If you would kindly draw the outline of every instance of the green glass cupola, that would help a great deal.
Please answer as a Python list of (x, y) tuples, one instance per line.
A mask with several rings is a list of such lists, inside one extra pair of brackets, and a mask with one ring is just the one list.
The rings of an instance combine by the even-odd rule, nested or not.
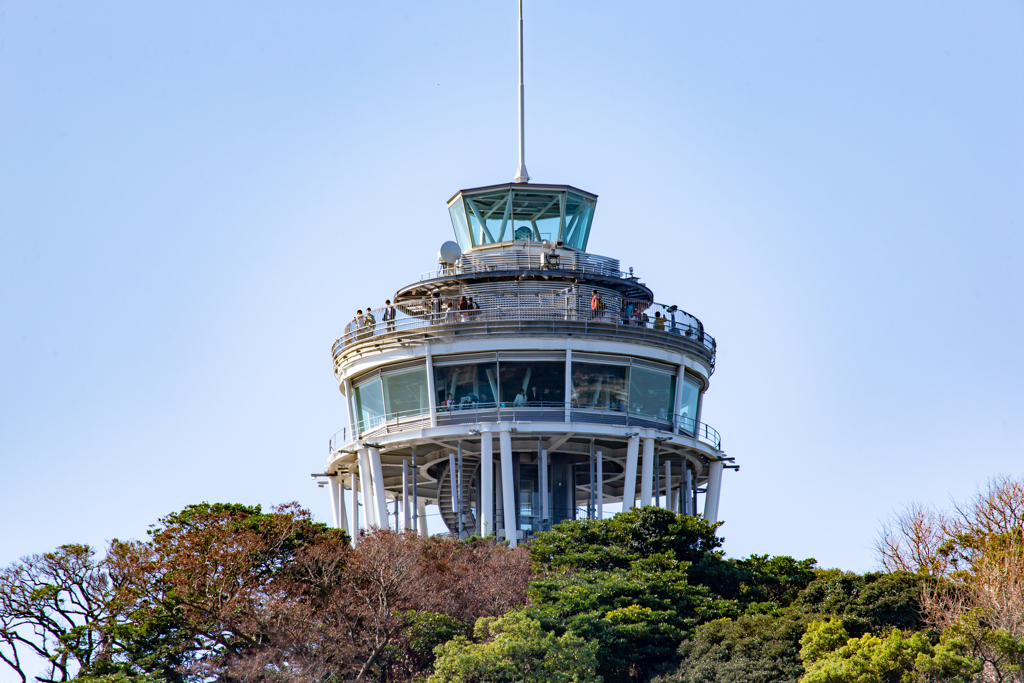
[(519, 241), (548, 242), (561, 241), (565, 246), (586, 250), (598, 196), (567, 185), (536, 185), (524, 183), (510, 183), (471, 189), (462, 190), (447, 201), (457, 242), (462, 251), (485, 245)]

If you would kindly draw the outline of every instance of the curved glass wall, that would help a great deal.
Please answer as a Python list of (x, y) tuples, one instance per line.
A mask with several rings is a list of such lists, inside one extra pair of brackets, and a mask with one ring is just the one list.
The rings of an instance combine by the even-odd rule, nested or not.
[(697, 379), (687, 375), (683, 384), (680, 408), (680, 421), (679, 426), (692, 434), (696, 425), (698, 407), (700, 392), (700, 385)]
[(425, 366), (408, 370), (384, 374), (382, 378), (384, 403), (389, 415), (410, 416), (429, 412), (427, 377)]
[(498, 376), (497, 361), (457, 364), (434, 366), (435, 377), (436, 403), (439, 409), (484, 408), (495, 406), (495, 397), (499, 396), (498, 389)]
[(382, 387), (380, 376), (359, 384), (354, 388), (355, 398), (355, 408), (360, 431), (371, 429), (383, 423), (385, 414)]
[(500, 361), (500, 384), (501, 400), (503, 404), (515, 406), (538, 406), (555, 403), (564, 403), (565, 373), (565, 363), (553, 361)]
[(616, 411), (627, 411), (628, 372), (630, 368), (625, 365), (620, 366), (583, 362), (572, 362), (572, 387), (573, 391), (572, 406), (580, 408), (593, 408)]
[(629, 411), (662, 419), (671, 419), (675, 394), (676, 375), (664, 372), (660, 372), (642, 367), (634, 366), (629, 369)]
[(562, 241), (565, 245), (586, 250), (596, 204), (596, 197), (562, 186), (549, 187), (504, 185), (459, 193), (448, 205), (458, 245), (465, 251), (475, 246), (519, 240), (532, 241)]
[(516, 360), (510, 361), (435, 365), (435, 383), (438, 407), (450, 409), (495, 407), (495, 396), (502, 406), (517, 407), (541, 406), (547, 403), (564, 403), (565, 362), (545, 361)]

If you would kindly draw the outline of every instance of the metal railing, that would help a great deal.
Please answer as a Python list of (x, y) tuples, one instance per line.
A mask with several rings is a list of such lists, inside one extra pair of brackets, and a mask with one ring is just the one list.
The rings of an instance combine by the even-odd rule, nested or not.
[(633, 274), (620, 270), (620, 262), (616, 259), (585, 252), (553, 250), (538, 243), (522, 242), (512, 249), (486, 250), (464, 254), (456, 264), (441, 265), (438, 269), (422, 273), (419, 281), (462, 275), (472, 275), (509, 270), (521, 271), (552, 270), (620, 278), (633, 278)]
[[(439, 426), (474, 424), (485, 422), (565, 422), (565, 402), (526, 402), (522, 406), (509, 401), (502, 404), (473, 402), (437, 407), (435, 420)], [(715, 429), (684, 414), (673, 416), (660, 416), (630, 411), (580, 406), (575, 401), (569, 408), (571, 421), (628, 427), (653, 428), (671, 432), (676, 424), (675, 433), (690, 436), (717, 449), (721, 448), (721, 436)], [(330, 453), (358, 439), (370, 439), (387, 434), (398, 433), (430, 426), (431, 414), (429, 410), (409, 410), (370, 417), (356, 422), (354, 437), (346, 426), (331, 436), (329, 444)]]
[(622, 337), (634, 340), (668, 343), (678, 342), (692, 347), (708, 359), (713, 371), (716, 346), (714, 338), (704, 332), (703, 326), (697, 318), (676, 307), (644, 301), (624, 300), (620, 310), (614, 311), (604, 308), (590, 311), (590, 297), (572, 293), (548, 305), (520, 303), (512, 306), (459, 310), (455, 299), (426, 300), (422, 308), (429, 309), (431, 304), (443, 310), (417, 315), (409, 315), (397, 309), (395, 320), (384, 321), (384, 309), (374, 309), (361, 320), (355, 319), (347, 324), (342, 335), (331, 345), (336, 367), (347, 348), (365, 342), (378, 343), (385, 340), (401, 340), (402, 336), (412, 332), (425, 334), (425, 338), (509, 332), (589, 333)]

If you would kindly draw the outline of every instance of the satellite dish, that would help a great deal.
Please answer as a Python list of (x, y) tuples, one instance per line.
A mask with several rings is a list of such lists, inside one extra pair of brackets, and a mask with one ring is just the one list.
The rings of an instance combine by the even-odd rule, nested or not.
[(448, 264), (455, 264), (462, 255), (461, 249), (457, 243), (452, 241), (446, 241), (441, 246), (438, 253), (438, 261)]

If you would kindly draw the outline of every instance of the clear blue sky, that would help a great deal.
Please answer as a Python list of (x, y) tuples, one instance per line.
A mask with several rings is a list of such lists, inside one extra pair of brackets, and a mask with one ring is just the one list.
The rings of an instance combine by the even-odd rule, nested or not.
[[(452, 235), (444, 201), (460, 188), (510, 181), (516, 168), (516, 3), (504, 2), (311, 3), (0, 3), (0, 564), (66, 542), (138, 537), (159, 517), (195, 501), (274, 503), (297, 500), (328, 520), (327, 494), (309, 480), (324, 464), (329, 436), (345, 423), (344, 404), (331, 373), (330, 345), (357, 308), (376, 305), (433, 264), (437, 246)], [(1024, 472), (1024, 5), (1019, 2), (526, 2), (527, 162), (536, 182), (569, 183), (601, 195), (589, 250), (619, 258), (653, 288), (658, 298), (697, 314), (721, 345), (704, 415), (743, 470), (727, 473), (721, 506), (729, 554), (789, 554), (859, 571), (874, 567), (870, 546), (880, 520), (902, 503), (963, 497), (992, 474)]]

